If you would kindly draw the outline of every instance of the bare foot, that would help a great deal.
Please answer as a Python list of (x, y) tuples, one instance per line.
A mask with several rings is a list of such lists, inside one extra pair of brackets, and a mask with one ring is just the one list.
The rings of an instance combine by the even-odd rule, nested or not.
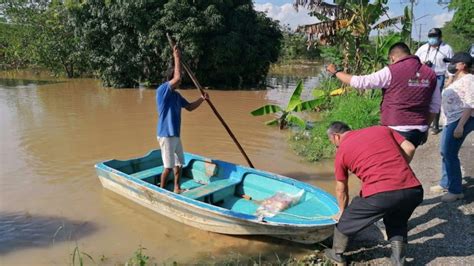
[(174, 188), (174, 193), (179, 194), (183, 193), (184, 192), (188, 190), (184, 189), (176, 188), (175, 190)]
[(166, 182), (160, 184), (160, 188), (163, 188), (163, 190), (166, 186)]

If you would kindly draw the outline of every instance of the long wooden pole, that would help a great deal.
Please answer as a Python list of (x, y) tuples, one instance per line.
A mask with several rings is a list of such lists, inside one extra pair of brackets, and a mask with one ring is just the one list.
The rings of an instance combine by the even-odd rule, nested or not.
[[(229, 127), (217, 110), (213, 104), (210, 99), (206, 98), (205, 100), (211, 108), (212, 110), (226, 130), (244, 157), (248, 164), (251, 168), (255, 168), (254, 167), (252, 163), (242, 147)], [(200, 92), (203, 97), (204, 95), (204, 91), (202, 87), (192, 71), (184, 60), (180, 60), (183, 67), (192, 80), (195, 85)], [(175, 45), (175, 44), (170, 35), (167, 32), (167, 37), (172, 51)]]

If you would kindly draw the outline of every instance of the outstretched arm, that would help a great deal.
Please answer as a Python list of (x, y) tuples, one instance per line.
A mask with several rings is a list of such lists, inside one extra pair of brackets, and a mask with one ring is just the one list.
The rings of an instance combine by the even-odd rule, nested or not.
[(389, 86), (391, 81), (391, 75), (390, 70), (386, 67), (374, 73), (367, 75), (360, 76), (356, 76), (340, 71), (338, 72), (334, 64), (330, 64), (327, 68), (327, 71), (332, 74), (344, 83), (354, 88), (359, 89), (368, 89), (385, 88)]
[(199, 107), (202, 103), (203, 102), (207, 99), (209, 99), (209, 97), (207, 93), (203, 93), (205, 94), (196, 100), (197, 101), (192, 102), (185, 107), (186, 110), (188, 111), (192, 111)]
[(177, 86), (181, 80), (181, 54), (178, 47), (175, 45), (173, 48), (174, 65), (174, 69), (173, 78), (169, 81), (170, 85), (173, 90), (177, 88)]
[(337, 71), (336, 66), (333, 64), (329, 64), (326, 70), (344, 83), (348, 85), (350, 85), (352, 75), (341, 71)]

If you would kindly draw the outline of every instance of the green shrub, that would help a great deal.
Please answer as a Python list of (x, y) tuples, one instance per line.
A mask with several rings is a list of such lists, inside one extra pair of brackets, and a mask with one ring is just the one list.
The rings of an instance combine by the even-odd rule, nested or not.
[(292, 136), (290, 142), (297, 153), (305, 157), (310, 161), (317, 161), (324, 158), (331, 158), (335, 150), (333, 146), (329, 141), (326, 131), (330, 123), (334, 121), (341, 121), (346, 123), (353, 129), (358, 129), (378, 124), (379, 122), (379, 108), (381, 97), (379, 92), (375, 91), (361, 95), (357, 92), (353, 92), (337, 97), (331, 97), (330, 104), (330, 108), (322, 113), (322, 120), (316, 123), (314, 127), (311, 131), (299, 132)]
[(144, 254), (144, 250), (146, 250), (146, 248), (145, 248), (140, 245), (139, 247), (134, 253), (133, 257), (130, 258), (125, 265), (128, 266), (143, 266), (148, 265), (148, 264), (150, 257)]

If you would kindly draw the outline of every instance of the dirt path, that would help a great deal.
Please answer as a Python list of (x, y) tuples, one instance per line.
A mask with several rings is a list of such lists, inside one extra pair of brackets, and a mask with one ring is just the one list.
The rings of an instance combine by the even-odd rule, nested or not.
[[(429, 142), (418, 149), (412, 164), (413, 169), (422, 183), (425, 191), (424, 202), (416, 209), (409, 222), (409, 244), (407, 256), (410, 265), (474, 265), (474, 151), (474, 134), (471, 134), (465, 141), (461, 150), (460, 155), (463, 168), (465, 199), (452, 203), (442, 203), (440, 199), (441, 195), (430, 192), (430, 186), (436, 185), (440, 177), (440, 170), (439, 140), (440, 136), (430, 136)], [(389, 264), (390, 247), (379, 229), (375, 226), (371, 226), (362, 232), (351, 243), (349, 249), (349, 259), (354, 265), (369, 264)]]

